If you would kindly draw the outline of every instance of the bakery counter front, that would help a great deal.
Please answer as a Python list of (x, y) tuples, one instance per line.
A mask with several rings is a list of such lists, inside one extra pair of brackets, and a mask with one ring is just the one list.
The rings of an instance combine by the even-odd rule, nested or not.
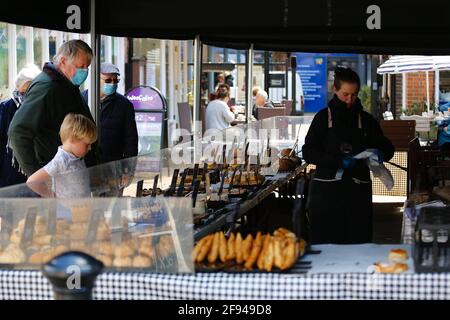
[[(385, 245), (364, 244), (360, 245), (315, 245), (289, 271), (279, 272), (242, 272), (219, 270), (212, 272), (198, 272), (190, 274), (168, 274), (144, 272), (116, 271), (104, 271), (97, 278), (93, 292), (93, 299), (216, 299), (237, 300), (254, 299), (258, 300), (271, 299), (408, 299), (450, 299), (450, 273), (416, 273), (411, 258), (411, 247), (404, 245)], [(52, 299), (53, 295), (50, 284), (40, 271), (32, 270), (11, 270), (0, 270), (0, 299)], [(375, 271), (376, 263), (387, 263), (391, 259), (399, 258), (409, 267), (401, 273), (379, 273)], [(391, 250), (395, 253), (400, 253), (400, 257), (391, 254)]]

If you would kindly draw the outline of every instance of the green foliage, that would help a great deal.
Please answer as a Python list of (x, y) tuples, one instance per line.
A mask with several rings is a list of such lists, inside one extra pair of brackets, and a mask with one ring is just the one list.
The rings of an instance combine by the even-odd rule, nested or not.
[(425, 102), (423, 101), (416, 101), (412, 103), (412, 105), (407, 108), (404, 112), (406, 116), (417, 115), (422, 115), (422, 112), (427, 111), (427, 107)]
[(360, 99), (365, 111), (371, 113), (371, 87), (366, 85), (363, 85), (358, 95), (359, 99)]

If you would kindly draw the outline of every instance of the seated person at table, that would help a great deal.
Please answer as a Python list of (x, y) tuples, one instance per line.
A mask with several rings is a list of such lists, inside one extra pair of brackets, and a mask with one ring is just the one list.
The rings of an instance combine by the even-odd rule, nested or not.
[(266, 91), (262, 90), (258, 90), (255, 96), (255, 103), (253, 107), (253, 115), (257, 120), (257, 108), (260, 107), (270, 108), (274, 108), (273, 103), (270, 101), (268, 101), (268, 95)]
[(438, 128), (438, 145), (445, 150), (450, 149), (450, 125), (449, 121), (445, 120)]
[(227, 104), (230, 98), (230, 87), (226, 84), (220, 84), (216, 92), (217, 99), (210, 102), (209, 103), (206, 108), (205, 125), (207, 130), (210, 129), (215, 129), (222, 130), (226, 128), (230, 127), (231, 122), (235, 121), (235, 115), (230, 109)]
[[(27, 181), (28, 186), (34, 191), (44, 197), (51, 197), (55, 196), (59, 198), (80, 198), (90, 196), (89, 183), (89, 178), (87, 174), (84, 157), (90, 149), (92, 144), (97, 140), (97, 129), (94, 123), (88, 118), (80, 114), (69, 113), (65, 118), (60, 128), (60, 136), (62, 143), (53, 159), (46, 165), (31, 175)], [(52, 177), (52, 190), (48, 190), (47, 182)], [(75, 174), (67, 174), (73, 172)]]

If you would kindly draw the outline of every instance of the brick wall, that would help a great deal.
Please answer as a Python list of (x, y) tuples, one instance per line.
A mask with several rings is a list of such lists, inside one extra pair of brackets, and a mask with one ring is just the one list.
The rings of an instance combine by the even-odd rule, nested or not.
[[(407, 82), (406, 93), (407, 96), (406, 103), (409, 108), (414, 102), (426, 101), (427, 94), (426, 93), (426, 72), (412, 72), (406, 74), (406, 84)], [(434, 72), (429, 72), (429, 89), (428, 87), (429, 93), (430, 103), (434, 103)]]

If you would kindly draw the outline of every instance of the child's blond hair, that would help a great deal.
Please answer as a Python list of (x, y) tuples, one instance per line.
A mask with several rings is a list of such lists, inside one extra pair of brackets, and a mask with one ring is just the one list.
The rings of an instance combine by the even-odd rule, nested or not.
[(66, 115), (60, 128), (60, 136), (63, 143), (67, 140), (71, 138), (79, 141), (86, 140), (90, 143), (94, 143), (97, 139), (97, 130), (96, 126), (92, 120), (81, 114), (70, 113)]

